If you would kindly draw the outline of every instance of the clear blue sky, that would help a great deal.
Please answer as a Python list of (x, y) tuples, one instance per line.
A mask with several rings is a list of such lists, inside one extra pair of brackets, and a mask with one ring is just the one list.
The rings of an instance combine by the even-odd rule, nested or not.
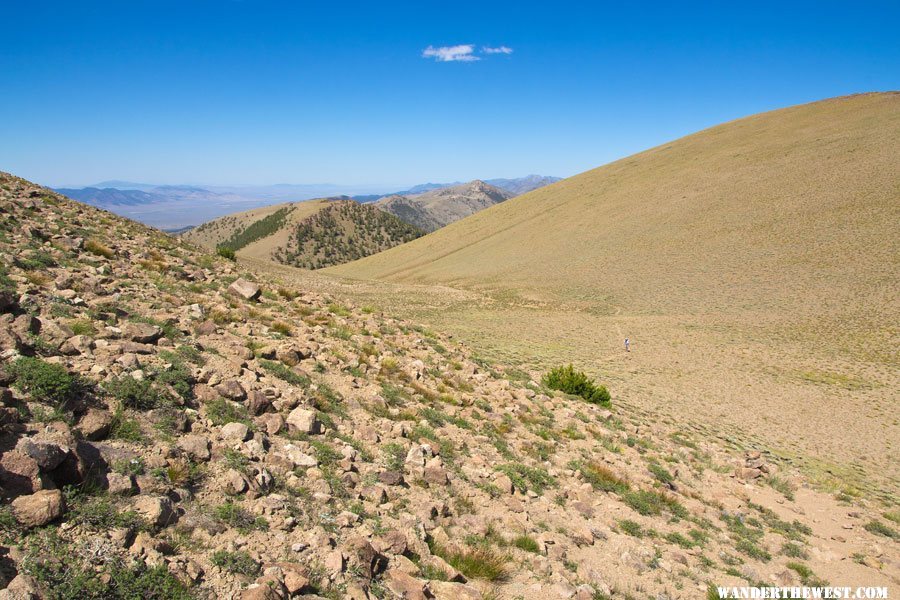
[[(256, 0), (153, 0), (75, 1), (3, 2), (0, 42), (0, 168), (49, 185), (87, 184), (108, 178), (157, 183), (281, 183), (404, 184), (537, 174), (568, 176), (702, 128), (752, 113), (848, 93), (900, 88), (900, 2), (614, 2), (331, 2)], [(471, 53), (440, 49), (471, 43)], [(438, 61), (443, 56), (480, 60)], [(487, 53), (483, 47), (513, 51)]]

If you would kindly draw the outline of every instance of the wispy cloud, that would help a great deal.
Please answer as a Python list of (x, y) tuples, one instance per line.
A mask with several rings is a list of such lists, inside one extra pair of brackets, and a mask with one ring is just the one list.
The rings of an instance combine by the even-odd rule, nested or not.
[(459, 44), (461, 45), (434, 47), (435, 46), (428, 46), (421, 55), (425, 58), (433, 58), (438, 62), (453, 62), (457, 61), (468, 62), (481, 60), (475, 53), (475, 46), (471, 44)]
[(513, 53), (513, 49), (506, 46), (499, 46), (495, 47), (487, 46), (482, 46), (479, 52), (474, 44), (461, 44), (450, 46), (441, 46), (437, 47), (430, 45), (422, 52), (422, 57), (427, 58), (433, 58), (437, 62), (469, 62), (481, 60), (481, 55), (494, 55), (501, 54), (508, 55)]

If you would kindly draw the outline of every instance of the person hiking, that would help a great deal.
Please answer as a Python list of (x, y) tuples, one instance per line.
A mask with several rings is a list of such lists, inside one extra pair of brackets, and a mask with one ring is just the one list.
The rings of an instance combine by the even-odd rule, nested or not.
[(626, 352), (630, 352), (630, 340), (629, 338), (625, 338), (624, 343), (625, 350)]

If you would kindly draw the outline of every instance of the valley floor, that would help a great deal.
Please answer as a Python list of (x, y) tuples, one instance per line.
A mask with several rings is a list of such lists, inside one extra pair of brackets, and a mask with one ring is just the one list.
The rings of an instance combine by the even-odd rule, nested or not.
[[(675, 429), (690, 430), (720, 439), (737, 448), (768, 449), (789, 465), (796, 466), (829, 491), (868, 495), (896, 503), (900, 482), (900, 422), (896, 390), (900, 388), (900, 368), (882, 355), (849, 360), (847, 352), (826, 351), (797, 326), (780, 323), (777, 315), (632, 315), (622, 306), (602, 311), (531, 301), (503, 293), (484, 293), (445, 287), (350, 280), (258, 262), (252, 267), (316, 289), (337, 293), (454, 335), (484, 357), (537, 372), (570, 360), (611, 387), (615, 402), (655, 416)], [(624, 352), (623, 340), (631, 339), (631, 352)]]

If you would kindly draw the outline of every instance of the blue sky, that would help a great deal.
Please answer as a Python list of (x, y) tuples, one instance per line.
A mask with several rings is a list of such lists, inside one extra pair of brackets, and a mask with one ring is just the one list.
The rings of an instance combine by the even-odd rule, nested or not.
[[(710, 2), (706, 3), (352, 2), (337, 3), (263, 0), (140, 0), (44, 2), (4, 2), (0, 44), (0, 168), (48, 185), (80, 185), (113, 178), (155, 183), (260, 184), (288, 182), (392, 185), (538, 174), (568, 176), (714, 124), (756, 112), (849, 93), (900, 88), (900, 2)], [(480, 59), (440, 61), (448, 57)]]

